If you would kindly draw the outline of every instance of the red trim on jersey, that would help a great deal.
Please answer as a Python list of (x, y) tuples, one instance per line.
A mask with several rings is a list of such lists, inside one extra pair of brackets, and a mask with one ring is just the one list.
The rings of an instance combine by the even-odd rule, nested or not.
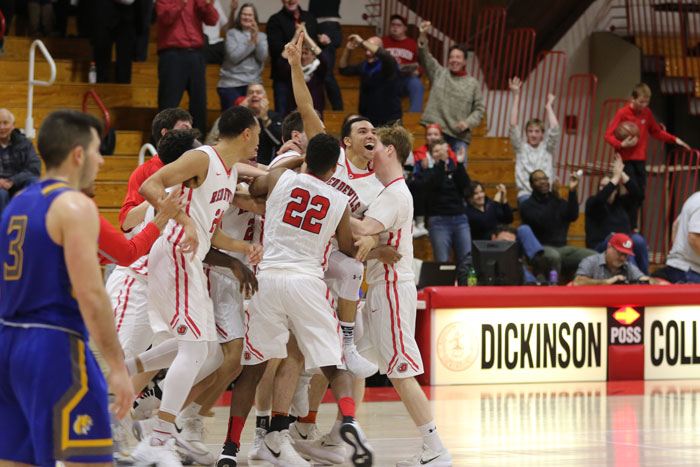
[(130, 277), (126, 276), (118, 297), (118, 302), (114, 309), (114, 318), (116, 319), (118, 311), (121, 306), (121, 313), (119, 321), (117, 327), (117, 331), (119, 331), (122, 322), (124, 317), (126, 306), (126, 302), (122, 307), (121, 303), (122, 295), (124, 292), (124, 288), (126, 285), (126, 293), (128, 298), (128, 293), (131, 286), (128, 284)]
[(322, 268), (324, 268), (324, 271), (328, 260), (328, 253), (330, 249), (331, 245), (331, 241), (329, 239), (329, 241), (326, 248), (324, 252), (323, 259)]
[(205, 267), (204, 270), (205, 275), (207, 279), (207, 290), (210, 295), (211, 295), (211, 289), (210, 274), (211, 270), (209, 267)]
[(180, 250), (181, 264), (183, 270), (184, 278), (184, 309), (185, 321), (190, 324), (190, 328), (195, 336), (197, 338), (201, 337), (201, 333), (189, 314), (189, 304), (188, 300), (189, 290), (188, 286), (189, 280), (188, 274), (186, 268), (185, 259), (185, 255)]
[(170, 326), (173, 327), (177, 322), (179, 314), (179, 297), (180, 293), (179, 288), (179, 270), (177, 258), (177, 247), (176, 245), (183, 233), (181, 231), (175, 243), (173, 243), (173, 256), (175, 267), (175, 275), (176, 297), (176, 309), (173, 318), (170, 323)]
[(249, 349), (251, 353), (255, 354), (257, 358), (261, 360), (265, 360), (262, 354), (251, 345), (248, 338), (250, 316), (248, 310), (245, 310), (246, 318), (246, 327), (245, 340), (246, 348), (248, 348)]
[(224, 168), (228, 176), (232, 175), (231, 174), (231, 170), (226, 168), (226, 166), (222, 158), (213, 146), (209, 146), (215, 153), (218, 157)]
[(215, 324), (217, 331), (223, 338), (227, 338), (228, 336), (228, 334), (217, 324)]
[(130, 290), (132, 286), (135, 281), (135, 278), (131, 278), (131, 282), (127, 285), (127, 287), (124, 304), (120, 318), (120, 320), (117, 326), (117, 331), (119, 331), (125, 315), (125, 312), (128, 306), (128, 303), (130, 295)]
[(348, 174), (348, 178), (351, 179), (361, 178), (375, 174), (374, 173), (373, 169), (365, 173), (357, 173), (359, 174), (354, 173), (351, 169), (351, 163), (348, 159), (346, 154), (345, 157), (346, 162), (345, 167), (346, 167)]
[[(189, 217), (191, 203), (193, 194), (193, 189), (190, 188), (189, 191), (188, 195), (187, 204), (185, 208), (185, 212)], [(184, 185), (183, 187), (183, 193), (184, 191)]]
[(384, 189), (388, 188), (391, 185), (396, 182), (404, 179), (403, 177), (399, 177), (393, 180), (384, 187)]

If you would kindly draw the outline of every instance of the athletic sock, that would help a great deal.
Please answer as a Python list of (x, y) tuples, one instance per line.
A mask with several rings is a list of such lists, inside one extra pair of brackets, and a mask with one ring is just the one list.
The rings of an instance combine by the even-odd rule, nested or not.
[(345, 396), (341, 398), (338, 402), (338, 406), (341, 413), (344, 417), (350, 417), (355, 418), (355, 407), (356, 409), (354, 398)]
[(153, 429), (153, 434), (151, 440), (151, 446), (161, 446), (165, 444), (172, 436), (175, 430), (174, 424), (170, 422), (164, 420), (159, 417), (156, 417), (156, 423)]
[(228, 426), (227, 435), (225, 442), (234, 442), (240, 449), (240, 438), (245, 422), (245, 418), (239, 417), (233, 416), (235, 417), (229, 417), (229, 422)]
[(355, 323), (346, 322), (342, 321), (339, 321), (343, 334), (344, 342), (344, 346), (350, 346), (354, 344), (354, 331)]
[(424, 443), (431, 449), (437, 452), (439, 452), (445, 449), (437, 430), (435, 423), (432, 421), (428, 423), (417, 427), (419, 431), (423, 437)]
[(336, 418), (334, 425), (329, 433), (328, 437), (332, 442), (337, 443), (342, 443), (343, 441), (340, 435), (340, 429), (342, 424), (342, 420), (337, 420)]
[(289, 428), (290, 422), (288, 414), (286, 413), (277, 412), (273, 411), (272, 414), (270, 425), (268, 432), (288, 430)]
[(202, 407), (201, 405), (194, 402), (191, 402), (181, 413), (181, 417), (189, 419), (198, 417), (200, 411)]
[(309, 411), (308, 415), (307, 416), (298, 418), (297, 422), (300, 423), (316, 424), (317, 413), (319, 412), (315, 411)]
[(266, 430), (270, 427), (271, 410), (261, 411), (256, 409), (256, 428), (262, 428)]

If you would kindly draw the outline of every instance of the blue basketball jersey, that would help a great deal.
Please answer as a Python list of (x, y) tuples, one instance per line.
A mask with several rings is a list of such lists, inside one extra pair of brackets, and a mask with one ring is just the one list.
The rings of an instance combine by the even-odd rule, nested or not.
[(64, 258), (64, 248), (51, 241), (46, 228), (46, 215), (51, 204), (57, 196), (71, 189), (65, 182), (54, 180), (46, 180), (29, 186), (12, 200), (3, 213), (0, 225), (0, 265), (2, 272), (0, 279), (0, 319), (10, 323), (40, 324), (63, 327), (74, 331), (86, 337), (87, 331), (73, 294)]

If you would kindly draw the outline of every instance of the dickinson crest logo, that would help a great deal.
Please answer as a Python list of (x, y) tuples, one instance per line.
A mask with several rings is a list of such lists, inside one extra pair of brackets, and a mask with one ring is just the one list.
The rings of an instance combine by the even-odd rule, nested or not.
[(78, 435), (87, 435), (91, 428), (93, 424), (92, 418), (89, 415), (85, 414), (83, 415), (78, 415), (75, 420), (73, 426), (73, 431)]
[(177, 333), (180, 335), (185, 335), (187, 331), (187, 327), (185, 325), (181, 325), (177, 327)]
[(247, 361), (251, 359), (251, 355), (248, 351), (244, 352), (244, 359)]
[(623, 247), (627, 248), (631, 248), (633, 245), (631, 240), (628, 240), (623, 243)]
[(405, 372), (406, 371), (408, 367), (406, 363), (401, 363), (398, 367), (398, 371), (401, 373)]

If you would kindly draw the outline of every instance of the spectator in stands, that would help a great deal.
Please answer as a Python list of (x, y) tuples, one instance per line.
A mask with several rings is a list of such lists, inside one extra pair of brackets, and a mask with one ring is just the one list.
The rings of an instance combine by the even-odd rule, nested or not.
[[(632, 98), (629, 104), (618, 110), (615, 116), (605, 132), (605, 140), (620, 154), (625, 165), (625, 171), (640, 189), (642, 195), (636, 204), (629, 207), (629, 215), (632, 227), (636, 229), (638, 225), (638, 211), (642, 204), (645, 194), (647, 177), (645, 167), (646, 163), (647, 151), (650, 136), (669, 144), (677, 144), (687, 149), (691, 148), (679, 138), (666, 132), (664, 128), (656, 122), (652, 113), (648, 107), (652, 94), (649, 86), (643, 83), (639, 83), (632, 88)], [(620, 124), (627, 121), (634, 122), (639, 129), (639, 136), (629, 136), (620, 142), (615, 136), (615, 131)]]
[(245, 3), (241, 7), (232, 27), (226, 32), (225, 47), (225, 55), (220, 71), (220, 75), (217, 89), (220, 99), (222, 112), (232, 106), (238, 97), (246, 96), (249, 84), (262, 83), (262, 74), (268, 53), (267, 34), (259, 32), (257, 11), (252, 3)]
[(672, 233), (673, 245), (666, 262), (667, 266), (665, 269), (666, 275), (672, 283), (700, 283), (700, 192), (696, 192), (687, 199), (683, 206), (680, 214), (673, 224)]
[(0, 214), (15, 194), (27, 185), (38, 181), (42, 167), (32, 142), (15, 127), (15, 117), (8, 109), (2, 108), (0, 112)]
[(417, 44), (414, 39), (407, 37), (407, 19), (399, 14), (395, 14), (390, 17), (389, 35), (381, 38), (386, 49), (396, 60), (399, 65), (400, 71), (398, 81), (400, 96), (409, 96), (410, 104), (409, 112), (418, 113), (423, 110), (423, 102), (425, 89), (420, 77), (422, 71), (418, 65), (417, 50)]
[[(339, 72), (346, 76), (361, 76), (358, 107), (359, 113), (368, 118), (375, 127), (391, 124), (401, 119), (402, 111), (397, 82), (398, 76), (398, 65), (395, 59), (383, 47), (381, 39), (375, 36), (365, 40), (356, 34), (352, 34), (349, 38), (339, 64)], [(365, 51), (365, 61), (354, 64), (349, 63), (351, 52), (361, 45)]]
[(52, 0), (27, 0), (26, 4), (29, 23), (29, 32), (30, 36), (37, 37), (37, 36), (48, 37), (52, 35), (54, 18)]
[[(14, 16), (15, 8), (15, 0), (0, 0), (0, 11), (5, 19), (6, 28), (5, 35), (9, 33), (12, 22)], [(5, 39), (3, 36), (0, 40), (0, 57), (3, 57), (5, 54)]]
[(617, 233), (611, 237), (604, 252), (589, 256), (581, 260), (572, 283), (577, 286), (588, 285), (610, 285), (619, 283), (646, 282), (657, 284), (656, 280), (646, 275), (632, 263), (628, 261), (628, 256), (634, 256), (632, 239), (624, 233)]
[(174, 0), (156, 0), (156, 7), (158, 26), (158, 53), (159, 57), (158, 70), (159, 83), (158, 96), (158, 105), (160, 110), (178, 106), (185, 90), (187, 90), (190, 100), (189, 109), (193, 119), (193, 124), (202, 134), (206, 134), (207, 110), (206, 81), (206, 63), (200, 49), (204, 46), (204, 36), (202, 28), (202, 22), (208, 25), (214, 25), (218, 21), (219, 15), (210, 0), (198, 1)]
[(624, 171), (624, 164), (619, 154), (615, 154), (612, 175), (601, 178), (598, 192), (586, 201), (585, 214), (586, 247), (601, 252), (605, 251), (609, 239), (615, 233), (624, 233), (631, 237), (633, 241), (635, 254), (631, 257), (635, 261), (635, 265), (645, 274), (649, 274), (649, 265), (647, 245), (646, 241), (639, 233), (633, 233), (629, 216), (629, 205), (637, 205), (641, 194), (636, 184)]
[(550, 189), (549, 177), (541, 170), (536, 170), (530, 176), (530, 182), (532, 189), (532, 196), (523, 202), (520, 208), (522, 223), (530, 226), (536, 237), (544, 247), (544, 254), (552, 267), (558, 272), (575, 269), (583, 258), (595, 254), (595, 250), (571, 246), (567, 246), (567, 235), (570, 223), (575, 221), (579, 214), (579, 206), (577, 196), (577, 190), (579, 179), (575, 173), (571, 174), (569, 185), (569, 193), (567, 201), (559, 198), (558, 191), (556, 184)]
[(93, 35), (93, 57), (96, 67), (98, 83), (111, 82), (110, 73), (112, 58), (112, 43), (116, 45), (116, 71), (115, 82), (123, 84), (131, 83), (132, 61), (135, 45), (135, 39), (138, 33), (137, 26), (141, 27), (142, 23), (137, 21), (138, 9), (142, 0), (138, 0), (138, 3), (125, 3), (113, 0), (95, 0), (95, 9)]
[[(134, 41), (133, 61), (142, 62), (148, 60), (148, 47), (150, 40), (150, 33), (151, 21), (153, 16), (154, 0), (138, 0), (135, 2), (136, 6), (135, 23), (136, 21), (136, 34)], [(80, 32), (80, 16), (78, 19)], [(78, 14), (80, 14), (80, 4), (79, 6)]]
[[(435, 140), (444, 139), (443, 137), (442, 128), (437, 124), (429, 124), (426, 126), (425, 135), (426, 143), (416, 149), (412, 153), (412, 160), (416, 171), (420, 172), (425, 169), (433, 167), (434, 161), (428, 150), (429, 143)], [(449, 158), (452, 159), (456, 164), (456, 155), (450, 146), (449, 151)]]
[(465, 191), (471, 182), (464, 166), (464, 159), (463, 152), (457, 158), (456, 165), (448, 156), (448, 143), (444, 140), (438, 140), (431, 142), (429, 149), (436, 162), (433, 168), (427, 170), (425, 174), (425, 186), (428, 197), (428, 228), (435, 261), (446, 262), (450, 260), (450, 253), (454, 248), (454, 261), (459, 264), (471, 250), (471, 238), (468, 218), (465, 214), (464, 195)]
[(309, 5), (309, 11), (317, 20), (317, 28), (318, 34), (316, 39), (321, 46), (322, 50), (320, 58), (325, 59), (327, 66), (325, 81), (325, 87), (329, 101), (333, 110), (341, 111), (344, 110), (342, 96), (340, 89), (335, 77), (335, 64), (337, 49), (342, 43), (342, 32), (340, 22), (340, 15), (339, 11), (341, 0), (310, 0)]
[[(324, 90), (327, 73), (327, 66), (326, 59), (321, 55), (322, 50), (315, 41), (311, 38), (303, 25), (298, 28), (296, 33), (292, 40), (294, 44), (298, 39), (299, 35), (303, 33), (303, 38), (301, 60), (302, 68), (307, 87), (312, 97), (314, 108), (322, 117), (325, 106), (325, 97)], [(285, 51), (283, 52), (278, 65), (280, 80), (288, 79), (291, 85), (291, 68), (287, 59)], [(289, 96), (289, 101), (286, 107), (290, 112), (298, 108), (292, 92)]]
[(457, 154), (462, 147), (466, 154), (471, 138), (472, 131), (481, 123), (485, 111), (485, 107), (481, 91), (481, 84), (474, 78), (467, 75), (466, 70), (467, 49), (461, 45), (453, 45), (449, 50), (448, 63), (447, 67), (442, 67), (429, 51), (427, 33), (431, 27), (431, 23), (425, 21), (419, 26), (418, 55), (419, 62), (425, 71), (431, 84), (431, 91), (420, 123), (424, 125), (436, 123), (441, 126), (445, 139)]
[[(498, 231), (499, 224), (502, 228), (513, 222), (513, 216), (511, 208), (507, 201), (506, 187), (502, 183), (498, 185), (496, 194), (493, 201), (486, 196), (483, 186), (480, 182), (473, 181), (470, 185), (465, 194), (467, 201), (466, 213), (468, 218), (472, 240), (482, 240), (493, 239), (493, 233)], [(530, 226), (521, 224), (517, 229), (513, 229), (519, 243), (533, 268), (533, 273), (539, 282), (545, 282), (550, 266), (544, 255), (544, 248), (535, 236)], [(526, 275), (526, 282), (536, 282), (535, 277), (528, 271)]]
[[(211, 26), (203, 25), (203, 30), (205, 37), (205, 44), (202, 50), (206, 63), (211, 64), (222, 64), (225, 56), (225, 40), (228, 32), (233, 26), (236, 20), (236, 11), (238, 7), (238, 0), (213, 0), (214, 5), (219, 15), (219, 19), (215, 25)], [(256, 24), (257, 22), (257, 12), (256, 14)]]
[(551, 179), (553, 175), (553, 154), (560, 139), (560, 128), (553, 106), (555, 98), (553, 94), (548, 94), (545, 109), (548, 122), (548, 129), (545, 129), (544, 123), (537, 118), (531, 118), (525, 125), (526, 143), (522, 142), (519, 118), (520, 94), (522, 83), (518, 77), (509, 80), (509, 87), (513, 98), (510, 117), (510, 128), (509, 132), (511, 145), (516, 155), (515, 176), (518, 193), (518, 206), (531, 195), (531, 187), (529, 181), (530, 174), (536, 170), (542, 170)]
[(266, 27), (267, 32), (271, 67), (271, 76), (273, 80), (274, 104), (275, 110), (283, 117), (290, 111), (287, 107), (292, 91), (291, 83), (281, 78), (281, 71), (278, 67), (280, 57), (285, 46), (294, 36), (298, 27), (305, 26), (308, 33), (312, 38), (317, 36), (318, 32), (316, 19), (313, 15), (299, 7), (299, 0), (282, 0), (283, 8), (269, 18)]
[(267, 96), (266, 91), (262, 84), (250, 84), (248, 88), (247, 94), (240, 104), (252, 110), (256, 116), (261, 127), (258, 149), (257, 162), (263, 164), (268, 165), (275, 156), (282, 143), (281, 132), (282, 118), (281, 113), (269, 110), (269, 100)]

